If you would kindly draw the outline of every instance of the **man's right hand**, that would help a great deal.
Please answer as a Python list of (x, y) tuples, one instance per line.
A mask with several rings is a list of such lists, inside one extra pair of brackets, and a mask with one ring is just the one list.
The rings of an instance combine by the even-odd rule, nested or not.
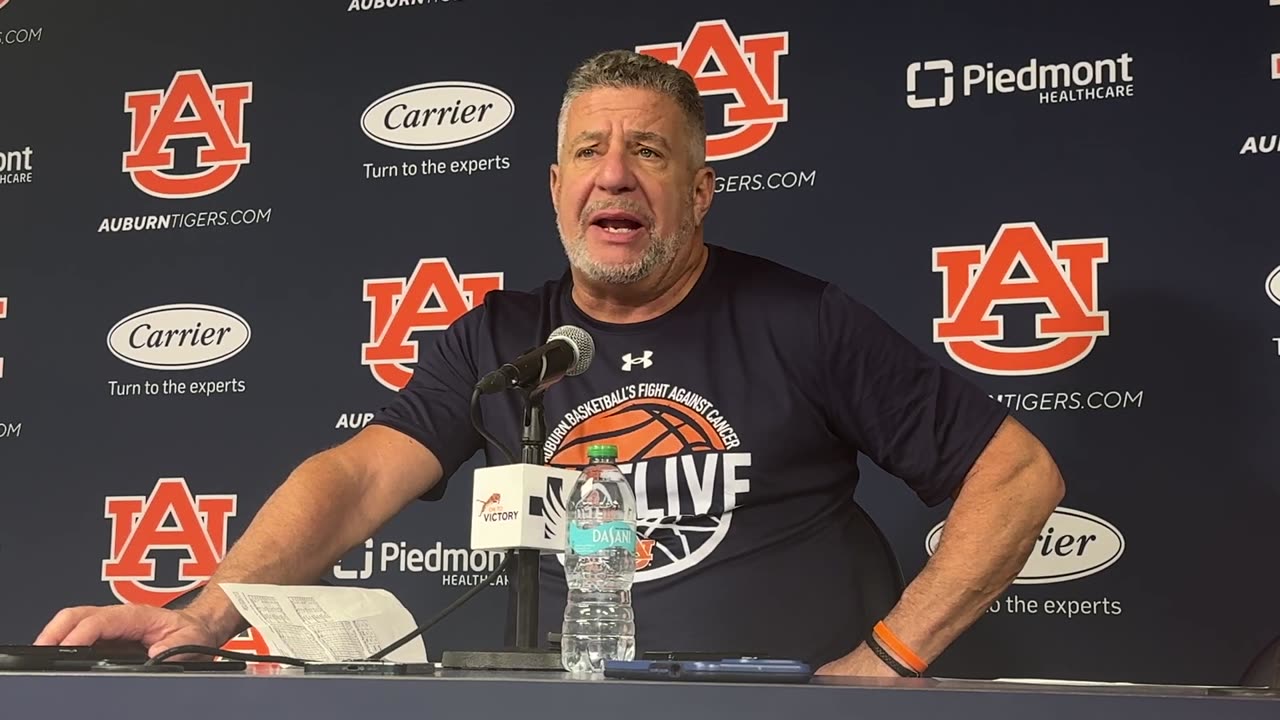
[(153, 656), (164, 650), (188, 643), (220, 648), (244, 621), (219, 587), (225, 582), (260, 582), (284, 585), (313, 582), (350, 548), (362, 542), (403, 507), (432, 488), (443, 477), (443, 469), (433, 453), (411, 437), (382, 425), (369, 425), (341, 445), (315, 455), (298, 467), (267, 501), (200, 594), (186, 609), (176, 611), (135, 604), (73, 607), (59, 611), (38, 636), (37, 645), (90, 645), (99, 640), (140, 641)]
[(170, 648), (185, 645), (199, 645), (218, 648), (223, 642), (207, 624), (186, 612), (141, 605), (129, 604), (100, 607), (86, 606), (67, 608), (57, 613), (37, 637), (34, 644), (43, 645), (88, 646), (100, 640), (136, 640), (147, 648), (150, 658)]

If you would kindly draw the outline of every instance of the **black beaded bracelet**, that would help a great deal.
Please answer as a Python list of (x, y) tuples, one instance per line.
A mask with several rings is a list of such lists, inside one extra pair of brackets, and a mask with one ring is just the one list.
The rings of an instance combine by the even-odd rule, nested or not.
[(898, 661), (880, 645), (873, 632), (867, 636), (866, 641), (868, 645), (877, 656), (899, 675), (903, 677), (924, 677), (921, 673), (915, 671), (907, 667)]

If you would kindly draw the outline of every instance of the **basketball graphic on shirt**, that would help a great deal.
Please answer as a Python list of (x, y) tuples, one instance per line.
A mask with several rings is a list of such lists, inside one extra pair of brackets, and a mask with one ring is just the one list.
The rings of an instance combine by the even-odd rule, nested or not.
[(587, 463), (586, 449), (590, 444), (605, 443), (617, 446), (619, 464), (684, 453), (726, 449), (715, 431), (704, 418), (682, 404), (659, 398), (645, 398), (627, 402), (612, 410), (601, 413), (578, 425), (564, 439), (550, 461), (553, 465), (581, 466)]
[(587, 447), (604, 442), (618, 447), (618, 466), (631, 482), (636, 494), (638, 543), (635, 582), (668, 577), (703, 562), (722, 541), (730, 528), (733, 507), (741, 504), (739, 496), (749, 490), (750, 453), (730, 452), (738, 440), (728, 422), (701, 396), (675, 388), (665, 397), (627, 397), (638, 393), (626, 389), (592, 402), (611, 405), (592, 413), (570, 413), (549, 437), (547, 453), (551, 465), (576, 468), (587, 465)]

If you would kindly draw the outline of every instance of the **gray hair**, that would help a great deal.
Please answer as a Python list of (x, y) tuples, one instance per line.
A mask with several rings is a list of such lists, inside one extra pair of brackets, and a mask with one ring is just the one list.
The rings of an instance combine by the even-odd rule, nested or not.
[(557, 136), (557, 155), (563, 146), (568, 109), (573, 100), (587, 91), (599, 88), (632, 88), (653, 91), (667, 96), (674, 100), (684, 114), (689, 136), (689, 150), (693, 168), (701, 168), (705, 163), (706, 138), (705, 113), (700, 93), (692, 77), (685, 71), (673, 65), (646, 55), (627, 50), (614, 50), (600, 53), (582, 62), (570, 75), (559, 113)]

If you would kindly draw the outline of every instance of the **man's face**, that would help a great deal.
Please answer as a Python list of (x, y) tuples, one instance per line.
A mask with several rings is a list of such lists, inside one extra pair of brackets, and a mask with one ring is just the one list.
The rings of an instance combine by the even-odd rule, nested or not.
[(691, 167), (690, 138), (679, 105), (664, 95), (645, 90), (601, 88), (577, 96), (569, 108), (558, 164), (551, 167), (551, 191), (561, 238), (572, 266), (594, 281), (617, 284), (633, 283), (667, 267), (688, 246), (709, 204), (712, 185), (711, 170)]

